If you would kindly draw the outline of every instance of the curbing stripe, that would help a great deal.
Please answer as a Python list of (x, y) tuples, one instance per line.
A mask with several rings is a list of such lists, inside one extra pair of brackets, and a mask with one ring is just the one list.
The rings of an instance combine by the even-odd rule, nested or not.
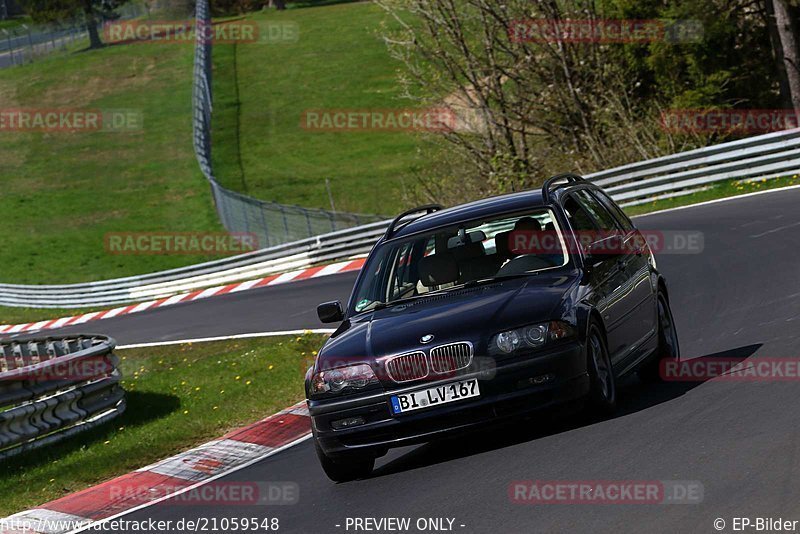
[(0, 325), (0, 334), (10, 334), (24, 332), (31, 332), (54, 329), (88, 322), (116, 317), (171, 305), (183, 302), (188, 302), (257, 288), (294, 282), (318, 277), (359, 270), (366, 259), (358, 259), (324, 266), (318, 266), (239, 283), (214, 287), (171, 296), (156, 300), (73, 316), (14, 325)]
[(37, 525), (42, 528), (23, 531), (28, 533), (61, 534), (85, 530), (97, 521), (104, 521), (166, 500), (223, 477), (303, 441), (310, 436), (311, 428), (306, 402), (303, 401), (251, 425), (230, 432), (223, 437), (125, 475), (45, 504), (39, 507), (0, 520), (0, 534), (15, 534), (24, 520), (29, 525)]
[(19, 534), (59, 534), (64, 532), (64, 528), (75, 528), (88, 523), (88, 520), (84, 518), (51, 510), (39, 509), (33, 509), (13, 515), (4, 519), (0, 519), (0, 532)]

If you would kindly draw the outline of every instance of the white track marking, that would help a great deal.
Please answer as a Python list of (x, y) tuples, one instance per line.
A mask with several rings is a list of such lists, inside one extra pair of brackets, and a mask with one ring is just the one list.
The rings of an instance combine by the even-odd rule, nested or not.
[(232, 290), (229, 292), (232, 293), (242, 291), (250, 289), (261, 281), (261, 279), (255, 279), (239, 284)]
[(329, 265), (326, 266), (312, 276), (313, 277), (324, 276), (338, 273), (344, 268), (352, 262), (348, 261), (346, 262), (342, 262)]
[(329, 334), (334, 332), (334, 329), (306, 329), (304, 330), (296, 330), (268, 332), (250, 333), (224, 336), (168, 341), (142, 343), (116, 346), (116, 349), (120, 350), (138, 348), (165, 346), (192, 343), (199, 343), (239, 339), (255, 338), (262, 337), (271, 337), (293, 335), (301, 335), (306, 333), (321, 334)]
[(643, 217), (698, 207), (725, 202), (766, 194), (790, 190), (800, 188), (800, 184), (784, 187), (759, 191), (711, 200), (689, 205), (670, 208), (633, 216), (631, 218), (638, 218)]
[(306, 270), (298, 270), (279, 275), (278, 277), (268, 283), (267, 285), (273, 285), (285, 283), (289, 282), (304, 272)]

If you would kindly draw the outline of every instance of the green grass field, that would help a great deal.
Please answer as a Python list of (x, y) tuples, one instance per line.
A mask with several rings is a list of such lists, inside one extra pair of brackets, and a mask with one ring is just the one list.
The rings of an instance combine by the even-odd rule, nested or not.
[(24, 510), (145, 466), (220, 436), (232, 429), (257, 421), (304, 399), (302, 381), (310, 360), (324, 339), (316, 334), (295, 337), (256, 339), (117, 351), (125, 379), (127, 411), (114, 421), (56, 445), (15, 457), (0, 468), (0, 517)]
[(142, 129), (128, 132), (90, 131), (28, 132), (0, 131), (0, 226), (5, 245), (0, 250), (3, 283), (67, 283), (106, 279), (185, 265), (209, 258), (177, 255), (112, 255), (105, 251), (104, 236), (107, 232), (196, 231), (220, 230), (208, 188), (193, 159), (190, 114), (192, 45), (137, 44), (108, 47), (102, 50), (51, 55), (27, 66), (0, 70), (0, 100), (4, 108), (101, 110), (126, 109), (142, 114)]
[(4, 29), (8, 30), (19, 27), (24, 24), (30, 24), (31, 22), (30, 18), (25, 16), (19, 16), (4, 20), (0, 20), (0, 30)]
[[(190, 101), (192, 45), (134, 44), (50, 56), (24, 67), (0, 70), (0, 99), (5, 107), (26, 108), (132, 109), (143, 113), (143, 129), (126, 133), (93, 132), (47, 133), (0, 131), (0, 227), (5, 240), (0, 256), (3, 283), (73, 283), (146, 273), (212, 259), (205, 256), (169, 255), (115, 255), (106, 253), (103, 237), (107, 232), (221, 231), (207, 186), (197, 168), (191, 149)], [(315, 207), (330, 207), (324, 179), (329, 178), (338, 210), (391, 214), (402, 206), (400, 177), (415, 165), (419, 136), (408, 133), (313, 133), (300, 128), (300, 114), (308, 108), (402, 108), (395, 86), (395, 68), (376, 32), (384, 15), (371, 3), (350, 3), (252, 15), (257, 22), (278, 17), (298, 24), (301, 39), (295, 44), (216, 46), (214, 145), (219, 176), (224, 185), (260, 198)]]
[(214, 161), (219, 178), (228, 187), (260, 198), (321, 208), (331, 208), (324, 181), (329, 178), (336, 210), (366, 213), (392, 214), (403, 207), (402, 179), (420, 164), (417, 149), (424, 140), (422, 135), (409, 132), (319, 132), (301, 128), (301, 117), (305, 110), (351, 110), (408, 108), (410, 103), (401, 99), (396, 79), (398, 64), (390, 58), (378, 32), (386, 17), (380, 8), (370, 3), (351, 3), (321, 7), (254, 14), (247, 20), (297, 23), (300, 38), (294, 43), (218, 45), (214, 53), (215, 76)]

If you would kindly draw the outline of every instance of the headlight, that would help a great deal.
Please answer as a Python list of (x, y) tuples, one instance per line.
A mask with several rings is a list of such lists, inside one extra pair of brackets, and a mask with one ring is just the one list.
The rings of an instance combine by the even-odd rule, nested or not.
[(311, 382), (311, 394), (333, 393), (337, 393), (347, 388), (360, 389), (377, 382), (377, 378), (370, 366), (366, 364), (357, 364), (323, 371), (314, 375)]
[(533, 349), (541, 347), (548, 343), (573, 336), (575, 332), (573, 327), (563, 321), (554, 321), (547, 323), (537, 324), (499, 333), (492, 338), (489, 348), (490, 353), (497, 354), (510, 354), (520, 349)]

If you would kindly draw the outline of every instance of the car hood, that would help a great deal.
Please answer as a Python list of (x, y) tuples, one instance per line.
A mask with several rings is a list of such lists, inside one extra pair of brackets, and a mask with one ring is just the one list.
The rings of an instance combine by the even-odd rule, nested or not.
[[(560, 309), (578, 280), (577, 275), (539, 275), (507, 280), (481, 286), (456, 290), (419, 299), (358, 316), (345, 322), (326, 344), (317, 360), (325, 369), (359, 361), (367, 361), (454, 341), (471, 341), (477, 350), (483, 352), (491, 336), (498, 332), (524, 325), (547, 321), (560, 316)], [(435, 336), (431, 342), (423, 345), (421, 338), (427, 335)]]

